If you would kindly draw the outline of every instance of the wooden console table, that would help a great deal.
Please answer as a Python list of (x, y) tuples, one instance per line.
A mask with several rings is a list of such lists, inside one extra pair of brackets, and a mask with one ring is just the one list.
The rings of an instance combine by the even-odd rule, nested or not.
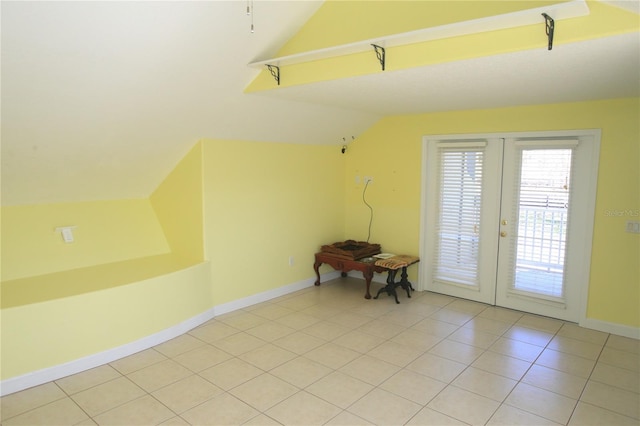
[(364, 261), (364, 259), (356, 260), (346, 258), (334, 255), (330, 253), (320, 252), (315, 254), (314, 269), (318, 278), (315, 283), (316, 287), (320, 285), (320, 277), (319, 268), (324, 262), (337, 270), (341, 271), (341, 275), (345, 277), (349, 271), (353, 270), (362, 272), (366, 283), (366, 288), (365, 299), (371, 299), (370, 286), (374, 272), (384, 272), (386, 269), (375, 266), (375, 259), (368, 261)]
[[(371, 281), (375, 272), (379, 273), (388, 272), (387, 285), (379, 290), (375, 298), (376, 300), (381, 292), (385, 291), (389, 295), (393, 295), (397, 304), (399, 302), (395, 288), (399, 286), (407, 292), (408, 297), (411, 297), (410, 291), (414, 290), (411, 284), (407, 279), (408, 276), (406, 271), (407, 267), (416, 263), (420, 260), (416, 257), (408, 256), (396, 256), (403, 262), (395, 264), (389, 260), (383, 264), (386, 266), (376, 265), (378, 259), (369, 257), (368, 258), (356, 260), (338, 256), (334, 254), (323, 252), (315, 253), (314, 269), (317, 275), (316, 286), (320, 286), (320, 278), (319, 267), (325, 263), (340, 271), (342, 276), (345, 277), (349, 271), (355, 270), (362, 272), (366, 285), (365, 299), (371, 299), (370, 288)], [(401, 270), (401, 279), (398, 283), (395, 280), (398, 270)]]

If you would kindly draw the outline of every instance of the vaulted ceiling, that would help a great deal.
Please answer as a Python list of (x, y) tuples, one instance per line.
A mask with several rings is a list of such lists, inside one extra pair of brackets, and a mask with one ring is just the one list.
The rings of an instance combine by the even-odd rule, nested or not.
[[(246, 64), (274, 56), (320, 7), (320, 1), (232, 1), (200, 2), (1, 2), (2, 42), (2, 205), (8, 205), (147, 197), (196, 141), (203, 138), (322, 144), (341, 144), (343, 137), (357, 136), (385, 115), (640, 96), (640, 48), (638, 31), (556, 46), (553, 50), (528, 50), (387, 72), (323, 81), (248, 94), (243, 91), (261, 72)], [(609, 2), (637, 11), (637, 2)], [(253, 15), (246, 15), (246, 5), (253, 5)]]

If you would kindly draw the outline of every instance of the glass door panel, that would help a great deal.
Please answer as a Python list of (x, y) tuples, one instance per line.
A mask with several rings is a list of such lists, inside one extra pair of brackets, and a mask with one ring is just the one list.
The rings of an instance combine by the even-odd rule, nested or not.
[(501, 306), (572, 321), (578, 321), (581, 292), (589, 283), (583, 279), (585, 262), (591, 254), (585, 250), (588, 232), (588, 212), (594, 208), (588, 206), (589, 178), (589, 138), (569, 137), (560, 139), (540, 138), (505, 139), (500, 222), (500, 237), (496, 286), (496, 303)]
[(515, 240), (515, 262), (511, 278), (511, 290), (545, 296), (562, 300), (564, 296), (564, 276), (565, 254), (570, 194), (570, 184), (572, 149), (526, 149), (521, 151), (517, 214), (518, 225)]
[(423, 179), (423, 266), (419, 288), (486, 303), (571, 321), (579, 321), (588, 283), (597, 175), (599, 132), (586, 130), (572, 132), (513, 134), (504, 138), (476, 135), (477, 139), (465, 139), (449, 136), (425, 140), (425, 173)]
[[(427, 145), (429, 190), (426, 202), (428, 206), (427, 225), (429, 240), (426, 257), (430, 264), (427, 289), (486, 303), (495, 303), (495, 258), (497, 250), (496, 224), (494, 218), (499, 212), (499, 198), (500, 174), (496, 172), (500, 167), (502, 146), (500, 140), (494, 139), (462, 140), (434, 140)], [(488, 261), (491, 256), (494, 260)]]

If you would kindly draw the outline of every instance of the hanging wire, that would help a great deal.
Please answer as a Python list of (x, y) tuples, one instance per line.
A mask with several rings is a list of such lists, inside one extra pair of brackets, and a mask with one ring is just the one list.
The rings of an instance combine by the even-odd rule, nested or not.
[(362, 197), (364, 204), (369, 208), (370, 212), (370, 219), (368, 229), (368, 234), (366, 242), (368, 243), (370, 238), (373, 216), (373, 208), (366, 200), (365, 196), (366, 190), (370, 181), (371, 180), (367, 180), (364, 187)]

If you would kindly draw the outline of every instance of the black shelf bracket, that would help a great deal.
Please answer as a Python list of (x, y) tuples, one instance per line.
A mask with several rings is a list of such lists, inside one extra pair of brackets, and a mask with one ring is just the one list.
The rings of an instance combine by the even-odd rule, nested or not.
[(554, 21), (550, 16), (545, 13), (542, 13), (542, 15), (545, 19), (545, 31), (548, 38), (548, 50), (552, 50), (553, 45), (554, 31)]
[(278, 87), (280, 84), (280, 69), (279, 67), (274, 65), (266, 64), (266, 66), (271, 74), (274, 78), (276, 80)]
[(378, 45), (372, 44), (371, 45), (375, 51), (377, 58), (379, 61), (381, 65), (383, 72), (385, 69), (385, 63), (386, 59), (385, 48), (382, 47)]

